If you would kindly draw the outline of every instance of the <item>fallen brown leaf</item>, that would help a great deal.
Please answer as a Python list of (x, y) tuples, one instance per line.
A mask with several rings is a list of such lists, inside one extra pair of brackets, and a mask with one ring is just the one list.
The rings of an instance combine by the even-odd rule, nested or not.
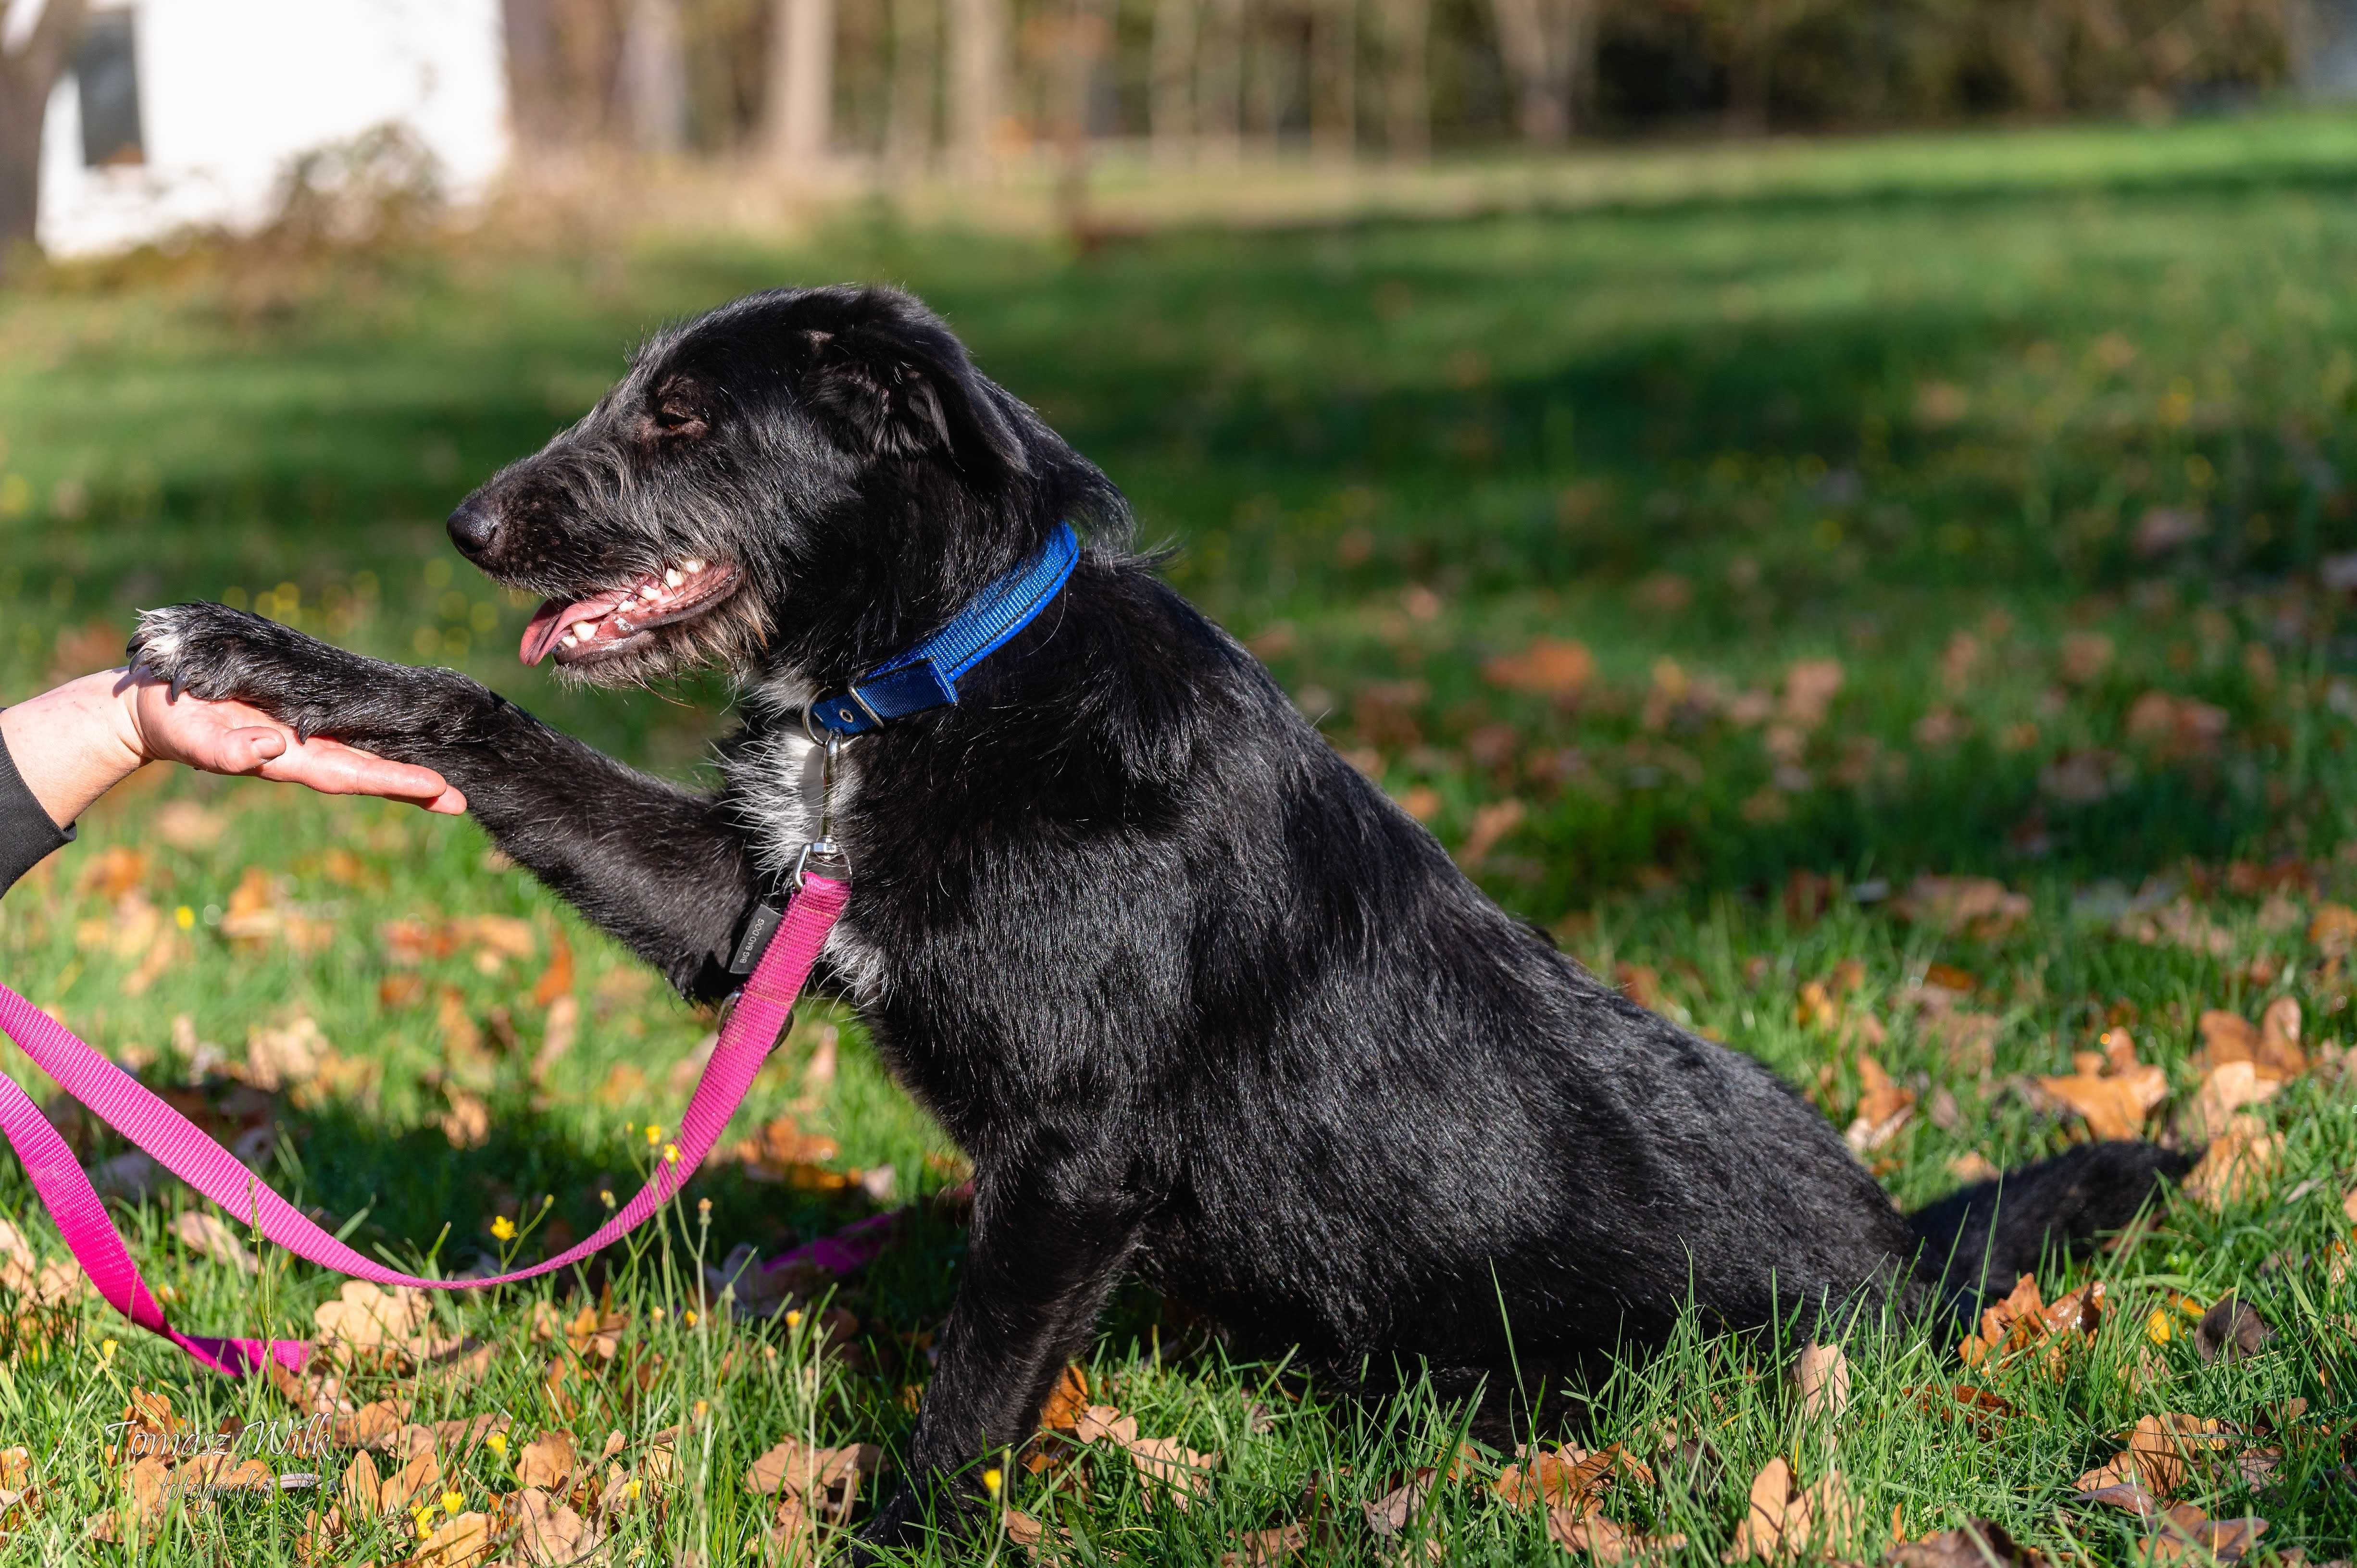
[[(1312, 1534), (1308, 1523), (1297, 1521), (1279, 1527), (1238, 1535), (1239, 1550), (1222, 1554), (1222, 1568), (1273, 1568), (1307, 1546)], [(1012, 1521), (1017, 1517), (1010, 1509), (1009, 1537), (1027, 1546), (1038, 1544), (1039, 1526), (1033, 1522), (1031, 1539), (1026, 1540), (1016, 1534)]]
[(1572, 640), (1540, 636), (1518, 654), (1495, 656), (1482, 664), (1481, 674), (1492, 686), (1560, 698), (1577, 697), (1594, 678), (1596, 667), (1593, 656), (1582, 643)]
[(2087, 1345), (2101, 1324), (2107, 1287), (2098, 1280), (2065, 1294), (2051, 1305), (2045, 1304), (2034, 1275), (2024, 1273), (2006, 1299), (1983, 1311), (1976, 1331), (1959, 1346), (1959, 1355), (1967, 1366), (2001, 1365), (2012, 1362), (2034, 1348), (2048, 1368), (2059, 1376), (2064, 1371), (2068, 1356)]
[(216, 1214), (210, 1211), (185, 1210), (175, 1219), (171, 1228), (173, 1235), (192, 1251), (251, 1275), (258, 1273), (259, 1258), (243, 1245), (234, 1231)]
[(1863, 1155), (1889, 1143), (1911, 1118), (1916, 1097), (1913, 1090), (1896, 1085), (1875, 1058), (1861, 1052), (1857, 1058), (1862, 1091), (1855, 1117), (1844, 1138), (1854, 1155)]
[(1548, 1509), (1547, 1527), (1550, 1538), (1569, 1552), (1588, 1553), (1597, 1563), (1609, 1565), (1680, 1550), (1687, 1543), (1684, 1535), (1647, 1536), (1594, 1512), (1583, 1514), (1568, 1509), (1557, 1508)]
[[(2233, 1433), (2220, 1421), (2181, 1413), (2140, 1417), (2127, 1435), (2127, 1447), (2104, 1465), (2082, 1475), (2073, 1485), (2081, 1494), (2098, 1494), (2124, 1485), (2135, 1484), (2164, 1502), (2184, 1486), (2191, 1467), (2225, 1453)], [(2104, 1498), (2115, 1507), (2131, 1505)]]
[(1066, 1431), (1073, 1428), (1081, 1413), (1089, 1405), (1089, 1392), (1085, 1372), (1076, 1364), (1068, 1364), (1042, 1409), (1039, 1426), (1050, 1431)]
[(2012, 892), (1993, 878), (1919, 876), (1889, 904), (1893, 914), (1907, 922), (1932, 926), (1950, 935), (1965, 935), (1979, 940), (1995, 940), (2009, 933), (2027, 921), (2032, 910), (2029, 897)]
[(520, 1487), (528, 1490), (535, 1488), (553, 1494), (564, 1494), (579, 1465), (579, 1457), (573, 1434), (564, 1431), (544, 1431), (540, 1436), (521, 1447), (513, 1466)]
[(2103, 1036), (2103, 1052), (2084, 1051), (2074, 1054), (2074, 1072), (2068, 1076), (2038, 1078), (2038, 1086), (2081, 1116), (2094, 1137), (2110, 1141), (2139, 1138), (2147, 1117), (2168, 1096), (2167, 1072), (2158, 1065), (2137, 1062), (2132, 1038), (2125, 1029), (2113, 1029)]
[(1145, 1495), (1149, 1509), (1158, 1490), (1167, 1493), (1175, 1507), (1184, 1511), (1204, 1492), (1210, 1471), (1222, 1458), (1218, 1452), (1200, 1453), (1186, 1447), (1174, 1438), (1135, 1439), (1126, 1445), (1135, 1467), (1147, 1485)]
[(2275, 1335), (2273, 1328), (2256, 1309), (2229, 1292), (2207, 1311), (2195, 1328), (2195, 1345), (2201, 1359), (2207, 1364), (2223, 1355), (2228, 1360), (2257, 1354)]
[(591, 1560), (602, 1543), (599, 1532), (561, 1498), (541, 1488), (526, 1487), (515, 1497), (516, 1541), (526, 1560), (537, 1568), (554, 1568)]
[(1837, 1421), (1846, 1409), (1850, 1399), (1850, 1372), (1840, 1345), (1812, 1343), (1803, 1349), (1795, 1363), (1793, 1372), (1794, 1383), (1801, 1396), (1803, 1415), (1812, 1420)]
[(2046, 1559), (2036, 1551), (2018, 1544), (2001, 1526), (1985, 1520), (1972, 1519), (1958, 1528), (1914, 1541), (1895, 1543), (1883, 1559), (1886, 1568), (2045, 1568)]
[(2179, 1504), (2169, 1509), (2145, 1541), (2153, 1561), (2159, 1563), (2191, 1561), (2232, 1565), (2247, 1554), (2268, 1527), (2266, 1520), (2252, 1517), (2214, 1520), (2192, 1504)]
[(2206, 1152), (2184, 1181), (2184, 1191), (2206, 1206), (2217, 1210), (2262, 1187), (2280, 1159), (2284, 1141), (2254, 1114), (2238, 1113), (2230, 1118), (2224, 1130), (2214, 1136)]
[(1843, 1542), (1854, 1528), (1854, 1511), (1838, 1471), (1829, 1469), (1807, 1489), (1797, 1488), (1790, 1464), (1780, 1455), (1763, 1466), (1749, 1488), (1749, 1509), (1723, 1560), (1728, 1563), (1755, 1560), (1773, 1563), (1796, 1562), (1807, 1550), (1829, 1548)]

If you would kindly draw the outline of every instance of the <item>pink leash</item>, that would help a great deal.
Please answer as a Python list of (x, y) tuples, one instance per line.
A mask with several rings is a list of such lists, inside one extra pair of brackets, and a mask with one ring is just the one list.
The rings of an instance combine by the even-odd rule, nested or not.
[[(728, 1017), (682, 1120), (678, 1161), (660, 1164), (652, 1180), (588, 1239), (533, 1267), (487, 1279), (437, 1280), (410, 1276), (365, 1257), (316, 1225), (172, 1107), (11, 989), (0, 984), (0, 1028), (90, 1112), (242, 1223), (253, 1223), (271, 1240), (316, 1264), (382, 1285), (448, 1290), (514, 1283), (565, 1268), (595, 1253), (644, 1222), (693, 1176), (738, 1107), (790, 1018), (795, 1000), (848, 897), (847, 884), (812, 874), (806, 877)], [(187, 1336), (170, 1326), (70, 1148), (20, 1086), (0, 1074), (0, 1124), (73, 1256), (108, 1303), (136, 1325), (169, 1339), (208, 1368), (232, 1376), (249, 1375), (269, 1359), (299, 1371), (310, 1342)], [(879, 1247), (889, 1216), (877, 1216), (767, 1265), (771, 1270), (807, 1261), (839, 1273), (866, 1262)]]

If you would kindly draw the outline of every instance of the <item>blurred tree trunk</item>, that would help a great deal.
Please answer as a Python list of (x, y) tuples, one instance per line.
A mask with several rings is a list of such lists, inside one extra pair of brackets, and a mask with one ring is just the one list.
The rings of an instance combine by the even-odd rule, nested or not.
[(969, 173), (985, 173), (995, 165), (998, 127), (1006, 113), (1008, 19), (1006, 0), (951, 0), (951, 139), (959, 162)]
[(1313, 151), (1325, 157), (1348, 158), (1355, 152), (1357, 128), (1358, 0), (1316, 0), (1311, 15), (1308, 87)]
[(887, 162), (904, 167), (919, 166), (929, 160), (933, 150), (938, 73), (938, 0), (888, 0), (891, 38), (890, 92), (885, 146)]
[(1157, 0), (1151, 46), (1149, 113), (1150, 134), (1156, 156), (1173, 161), (1188, 153), (1198, 132), (1195, 89), (1199, 20), (1203, 0)]
[(549, 146), (563, 141), (565, 129), (562, 113), (562, 66), (552, 0), (502, 0), (503, 30), (512, 126), (519, 143), (528, 146)]
[(1225, 163), (1239, 159), (1243, 139), (1245, 0), (1205, 0), (1202, 32), (1197, 57), (1197, 87), (1194, 100), (1197, 134), (1204, 154)]
[(770, 59), (768, 70), (767, 141), (772, 160), (788, 173), (803, 174), (826, 158), (830, 145), (834, 92), (834, 0), (775, 0), (771, 16)]
[[(50, 94), (68, 63), (85, 17), (85, 0), (48, 0), (25, 39), (13, 50), (0, 45), (0, 266), (7, 265), (11, 253), (36, 243), (44, 121)], [(11, 15), (28, 0), (0, 0), (0, 36), (6, 34)]]
[[(1566, 141), (1585, 105), (1593, 56), (1598, 0), (1492, 0), (1501, 54), (1516, 92), (1518, 130), (1524, 141), (1535, 145), (1559, 145)], [(1750, 0), (1746, 10), (1767, 0)]]
[(677, 0), (631, 0), (623, 37), (619, 84), (631, 144), (643, 153), (677, 154), (686, 147), (688, 126), (688, 95), (684, 37)]
[(1431, 109), (1427, 67), (1432, 0), (1379, 0), (1378, 16), (1382, 33), (1384, 141), (1389, 156), (1400, 161), (1423, 161), (1429, 154)]

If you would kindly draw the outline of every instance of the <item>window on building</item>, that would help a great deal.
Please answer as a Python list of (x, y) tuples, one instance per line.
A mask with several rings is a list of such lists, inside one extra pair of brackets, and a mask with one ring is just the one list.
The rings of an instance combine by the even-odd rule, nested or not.
[(127, 10), (101, 11), (90, 16), (73, 64), (80, 96), (83, 163), (90, 167), (145, 163), (134, 32), (134, 14)]

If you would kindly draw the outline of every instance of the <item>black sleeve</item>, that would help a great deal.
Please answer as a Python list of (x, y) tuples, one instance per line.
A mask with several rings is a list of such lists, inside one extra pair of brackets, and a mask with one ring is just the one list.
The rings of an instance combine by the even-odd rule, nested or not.
[(75, 837), (73, 828), (59, 829), (24, 783), (4, 742), (0, 740), (0, 893), (4, 893), (34, 865)]

